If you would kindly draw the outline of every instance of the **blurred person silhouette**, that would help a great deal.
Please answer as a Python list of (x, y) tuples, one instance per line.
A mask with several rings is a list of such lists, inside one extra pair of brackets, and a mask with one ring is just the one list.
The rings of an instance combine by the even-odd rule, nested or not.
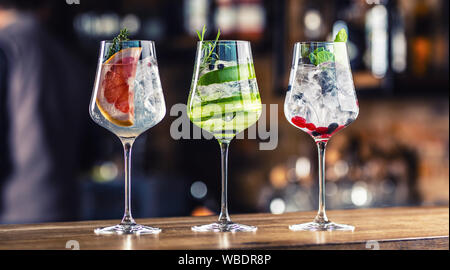
[(72, 220), (77, 220), (79, 213), (77, 175), (89, 155), (81, 153), (88, 147), (89, 129), (88, 109), (90, 90), (90, 86), (86, 84), (82, 66), (46, 28), (42, 18), (49, 15), (49, 1), (0, 0), (0, 223), (27, 223)]

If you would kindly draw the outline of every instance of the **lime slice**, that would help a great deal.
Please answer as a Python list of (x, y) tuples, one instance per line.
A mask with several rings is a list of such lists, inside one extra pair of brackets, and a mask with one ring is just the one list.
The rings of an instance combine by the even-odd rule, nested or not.
[(334, 50), (335, 62), (340, 64), (346, 67), (350, 68), (349, 65), (346, 42), (348, 38), (346, 30), (343, 27), (337, 34), (334, 41)]
[(345, 29), (344, 28), (340, 30), (337, 34), (335, 38), (334, 42), (346, 42), (348, 37)]
[(222, 69), (213, 71), (205, 74), (198, 79), (198, 85), (203, 86), (218, 83), (232, 82), (233, 81), (248, 80), (256, 78), (253, 64), (249, 63), (250, 64), (244, 64), (233, 66), (226, 67)]

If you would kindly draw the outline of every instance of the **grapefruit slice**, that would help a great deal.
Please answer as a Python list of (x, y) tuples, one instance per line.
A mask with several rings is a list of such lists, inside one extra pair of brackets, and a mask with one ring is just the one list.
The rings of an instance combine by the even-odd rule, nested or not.
[(129, 48), (123, 49), (113, 55), (106, 61), (102, 65), (101, 77), (100, 82), (100, 87), (97, 94), (96, 102), (100, 111), (105, 118), (112, 123), (119, 126), (132, 126), (134, 123), (134, 93), (133, 95), (134, 80), (137, 65), (142, 48), (140, 47)]

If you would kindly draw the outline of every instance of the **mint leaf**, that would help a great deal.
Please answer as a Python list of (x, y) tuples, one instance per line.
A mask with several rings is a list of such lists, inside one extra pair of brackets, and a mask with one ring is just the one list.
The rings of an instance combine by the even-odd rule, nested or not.
[(344, 28), (342, 28), (337, 34), (335, 38), (334, 42), (346, 42), (348, 37), (346, 32)]
[(333, 62), (334, 60), (334, 54), (328, 51), (324, 50), (325, 51), (318, 52), (316, 56), (317, 61), (317, 65), (321, 64), (322, 63), (329, 62)]
[(332, 62), (335, 60), (334, 55), (334, 54), (326, 50), (322, 47), (315, 49), (314, 52), (313, 52), (309, 54), (309, 58), (312, 64), (316, 65), (316, 66), (322, 63), (328, 62)]

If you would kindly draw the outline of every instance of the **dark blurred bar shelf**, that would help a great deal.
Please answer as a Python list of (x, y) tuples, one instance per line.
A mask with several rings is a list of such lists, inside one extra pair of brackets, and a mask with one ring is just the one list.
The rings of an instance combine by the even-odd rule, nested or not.
[(190, 226), (216, 220), (215, 217), (185, 217), (141, 219), (137, 221), (142, 224), (160, 227), (163, 231), (158, 235), (132, 236), (128, 235), (114, 236), (98, 236), (93, 233), (93, 229), (99, 226), (116, 224), (117, 220), (111, 221), (91, 221), (17, 225), (0, 225), (0, 249), (66, 249), (67, 241), (73, 240), (78, 241), (80, 250), (97, 249), (178, 249), (182, 250), (191, 249), (363, 249), (426, 249), (449, 249), (449, 207), (409, 207), (407, 208), (389, 208), (346, 210), (337, 210), (329, 211), (329, 215), (334, 221), (355, 225), (357, 229), (353, 232), (293, 232), (288, 229), (288, 225), (297, 223), (310, 221), (315, 212), (307, 212), (287, 213), (282, 215), (264, 214), (234, 215), (235, 221), (258, 226), (258, 231), (254, 233), (195, 233), (190, 230)]

